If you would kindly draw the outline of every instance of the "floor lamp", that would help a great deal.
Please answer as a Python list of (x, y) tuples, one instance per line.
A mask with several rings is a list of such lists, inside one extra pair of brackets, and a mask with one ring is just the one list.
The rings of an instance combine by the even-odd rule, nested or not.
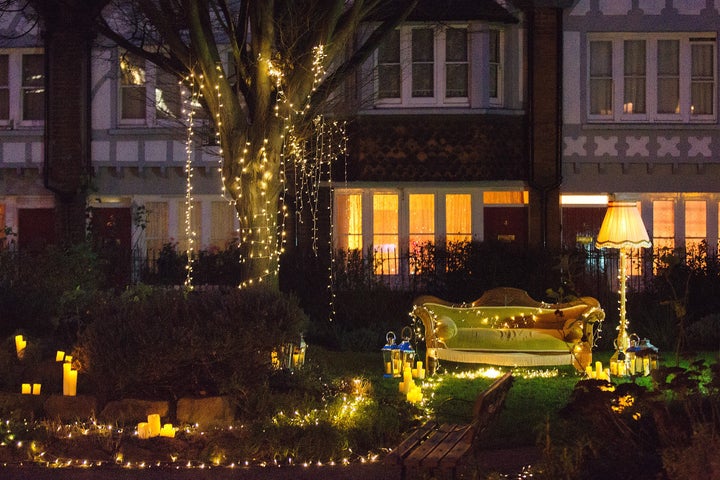
[(611, 361), (616, 361), (619, 352), (623, 352), (629, 347), (629, 336), (627, 332), (628, 323), (626, 317), (626, 289), (627, 251), (631, 249), (651, 246), (648, 234), (641, 217), (640, 212), (635, 202), (624, 202), (610, 201), (596, 241), (596, 247), (601, 248), (616, 248), (620, 250), (619, 259), (619, 292), (620, 296), (618, 336), (616, 342), (616, 351)]

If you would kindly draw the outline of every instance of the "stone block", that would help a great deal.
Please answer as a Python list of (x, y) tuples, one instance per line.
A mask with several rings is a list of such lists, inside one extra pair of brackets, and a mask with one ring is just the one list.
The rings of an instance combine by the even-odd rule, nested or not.
[(107, 403), (98, 417), (101, 422), (121, 425), (132, 424), (147, 421), (148, 414), (159, 414), (161, 418), (166, 418), (169, 413), (169, 402), (165, 401), (152, 401), (136, 399), (122, 399), (124, 400), (111, 401)]
[(203, 428), (216, 426), (219, 427), (224, 427), (232, 423), (235, 418), (235, 410), (229, 397), (219, 396), (214, 397), (196, 398), (182, 398), (177, 402), (176, 415), (177, 421), (181, 424), (197, 424)]
[(45, 415), (49, 419), (54, 419), (64, 422), (85, 421), (96, 416), (98, 403), (96, 398), (92, 396), (75, 396), (51, 395), (46, 400), (44, 404)]

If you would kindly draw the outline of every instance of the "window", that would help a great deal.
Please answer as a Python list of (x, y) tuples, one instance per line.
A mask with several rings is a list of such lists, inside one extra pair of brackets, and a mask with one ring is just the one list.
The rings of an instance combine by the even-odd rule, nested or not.
[(445, 196), (446, 222), (446, 243), (449, 245), (454, 243), (467, 242), (471, 241), (472, 236), (471, 229), (472, 220), (471, 211), (471, 194), (449, 194)]
[(191, 202), (189, 206), (186, 201), (180, 201), (178, 212), (178, 229), (180, 241), (178, 243), (178, 251), (185, 252), (191, 249), (197, 252), (202, 248), (201, 242), (202, 236), (202, 204), (198, 201)]
[(349, 194), (337, 194), (335, 201), (335, 205), (336, 219), (334, 224), (335, 228), (336, 245), (338, 249), (345, 250), (358, 250), (362, 251), (363, 246), (362, 231), (362, 196), (359, 192)]
[(703, 122), (714, 121), (716, 116), (714, 101), (717, 80), (715, 70), (716, 34), (658, 34), (591, 35), (588, 51), (588, 121), (672, 121)]
[(226, 201), (213, 201), (211, 204), (211, 232), (210, 245), (216, 248), (224, 250), (228, 247), (237, 236), (236, 230), (234, 226), (234, 221), (237, 215), (236, 211), (233, 205)]
[(44, 58), (43, 54), (27, 54), (22, 56), (22, 120), (27, 121), (42, 121), (44, 117)]
[(499, 30), (491, 29), (489, 32), (489, 97), (494, 103), (498, 103), (501, 101), (502, 71), (502, 59), (501, 55), (502, 49), (501, 40), (502, 38)]
[(148, 253), (158, 254), (164, 245), (169, 242), (168, 229), (168, 204), (165, 202), (148, 202), (145, 204), (147, 215), (146, 240), (146, 246)]
[(700, 245), (706, 240), (707, 231), (706, 226), (706, 202), (702, 200), (685, 201), (685, 246), (688, 253), (698, 254)]
[(675, 232), (674, 223), (674, 202), (671, 200), (657, 200), (653, 202), (653, 237), (652, 242), (655, 255), (660, 254), (668, 250), (672, 250), (675, 246), (674, 239)]
[(0, 52), (0, 125), (11, 128), (20, 127), (41, 127), (44, 120), (45, 114), (45, 88), (44, 57), (41, 50), (35, 49), (7, 49)]
[(146, 99), (146, 72), (144, 60), (130, 53), (124, 53), (120, 60), (120, 66), (121, 80), (120, 84), (121, 120), (140, 120), (144, 122), (146, 115), (145, 107)]
[(119, 67), (120, 71), (120, 123), (136, 125), (141, 124), (153, 125), (168, 120), (176, 120), (181, 118), (182, 110), (182, 88), (177, 79), (173, 75), (158, 68), (138, 56), (128, 52), (120, 53)]
[(398, 211), (399, 203), (397, 194), (373, 194), (373, 236), (374, 270), (376, 274), (393, 275), (398, 274), (398, 257), (399, 235)]
[(6, 121), (10, 119), (9, 96), (9, 76), (8, 72), (9, 68), (9, 57), (5, 54), (0, 54), (0, 121)]
[(376, 52), (376, 95), (379, 105), (396, 105), (429, 106), (447, 104), (467, 104), (469, 95), (469, 62), (468, 31), (465, 26), (408, 26), (399, 28), (387, 36)]
[(428, 266), (427, 256), (429, 252), (427, 247), (435, 243), (435, 194), (409, 194), (409, 237), (410, 273), (419, 273)]

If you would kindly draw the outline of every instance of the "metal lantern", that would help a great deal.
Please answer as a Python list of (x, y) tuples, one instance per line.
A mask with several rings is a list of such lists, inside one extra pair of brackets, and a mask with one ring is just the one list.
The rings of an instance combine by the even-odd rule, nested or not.
[(396, 339), (395, 332), (389, 331), (386, 335), (386, 344), (383, 346), (382, 350), (384, 370), (384, 377), (390, 378), (393, 377), (399, 377), (401, 373), (400, 364), (401, 363), (399, 346), (395, 343)]
[(301, 333), (299, 344), (294, 346), (293, 351), (291, 368), (300, 368), (304, 364), (307, 345), (302, 334)]
[(415, 357), (416, 353), (411, 344), (410, 341), (412, 337), (412, 329), (409, 327), (405, 327), (402, 332), (403, 337), (403, 341), (399, 345), (401, 360), (400, 372), (403, 372), (407, 368), (411, 369), (414, 367)]

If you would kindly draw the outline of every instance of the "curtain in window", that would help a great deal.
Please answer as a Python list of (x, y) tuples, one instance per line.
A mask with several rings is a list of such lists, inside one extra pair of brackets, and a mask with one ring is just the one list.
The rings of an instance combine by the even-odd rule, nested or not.
[(373, 247), (375, 258), (375, 273), (380, 274), (397, 274), (398, 234), (398, 194), (375, 194), (373, 197)]
[(625, 113), (634, 114), (646, 112), (646, 54), (645, 41), (641, 40), (628, 40), (624, 42), (624, 100), (623, 109)]
[(434, 194), (411, 194), (409, 197), (409, 225), (410, 247), (412, 249), (427, 243), (434, 243), (434, 235), (435, 231), (434, 224), (435, 213), (434, 206)]
[(427, 28), (417, 28), (412, 30), (412, 97), (434, 97), (434, 30)]
[(400, 34), (399, 30), (393, 30), (380, 45), (378, 49), (378, 98), (401, 98), (401, 93), (400, 87), (401, 83), (400, 52)]
[(675, 40), (659, 40), (657, 44), (657, 73), (658, 77), (657, 88), (657, 109), (658, 113), (667, 114), (680, 114), (679, 91), (679, 78), (680, 74), (679, 69), (679, 41)]
[(9, 66), (8, 59), (9, 59), (8, 55), (0, 55), (0, 120), (9, 120), (9, 74), (8, 70)]
[(712, 44), (695, 44), (691, 46), (692, 56), (691, 79), (691, 114), (698, 115), (713, 115), (714, 68), (714, 49)]
[(237, 236), (234, 226), (234, 220), (236, 217), (236, 211), (233, 205), (226, 201), (215, 201), (211, 203), (211, 234), (210, 243), (212, 247), (224, 250)]
[(147, 250), (150, 255), (156, 254), (162, 249), (163, 245), (169, 242), (168, 231), (168, 206), (166, 202), (148, 202), (145, 204), (147, 215), (147, 226), (145, 230), (146, 238), (146, 244)]
[[(191, 203), (192, 207), (190, 218), (190, 223), (189, 234), (187, 226), (186, 215), (188, 204), (184, 201), (179, 202), (178, 231), (179, 242), (178, 243), (178, 251), (183, 252), (188, 251), (191, 246), (195, 252), (202, 248), (201, 242), (202, 236), (202, 213), (201, 202), (196, 201)], [(190, 241), (193, 240), (192, 245)]]
[(698, 249), (700, 245), (706, 238), (707, 233), (706, 224), (706, 202), (702, 200), (685, 201), (685, 245), (688, 252), (693, 252), (698, 253)]
[(471, 241), (471, 194), (449, 194), (445, 196), (446, 218), (446, 243), (465, 242)]
[(120, 63), (121, 95), (121, 115), (123, 119), (145, 119), (146, 114), (145, 109), (145, 105), (146, 97), (145, 93), (146, 73), (143, 60), (139, 57), (128, 53), (121, 54)]
[(23, 104), (23, 120), (43, 120), (45, 115), (44, 108), (44, 56), (41, 54), (30, 54), (22, 56), (22, 88), (23, 96), (22, 100)]
[(181, 88), (177, 80), (173, 75), (158, 68), (156, 76), (155, 101), (155, 106), (158, 118), (178, 119), (181, 117), (182, 107)]
[(449, 98), (456, 97), (468, 97), (468, 50), (467, 29), (461, 28), (448, 28), (446, 31), (446, 91), (445, 96)]
[(653, 201), (653, 223), (652, 227), (653, 233), (653, 247), (656, 252), (674, 248), (674, 202), (670, 200)]
[(337, 195), (335, 209), (336, 207), (337, 217), (335, 225), (335, 234), (338, 248), (344, 250), (362, 250), (362, 198), (361, 194)]
[(594, 41), (590, 43), (590, 82), (589, 86), (590, 106), (590, 113), (596, 115), (612, 115), (613, 111), (612, 100), (612, 43), (609, 41)]

